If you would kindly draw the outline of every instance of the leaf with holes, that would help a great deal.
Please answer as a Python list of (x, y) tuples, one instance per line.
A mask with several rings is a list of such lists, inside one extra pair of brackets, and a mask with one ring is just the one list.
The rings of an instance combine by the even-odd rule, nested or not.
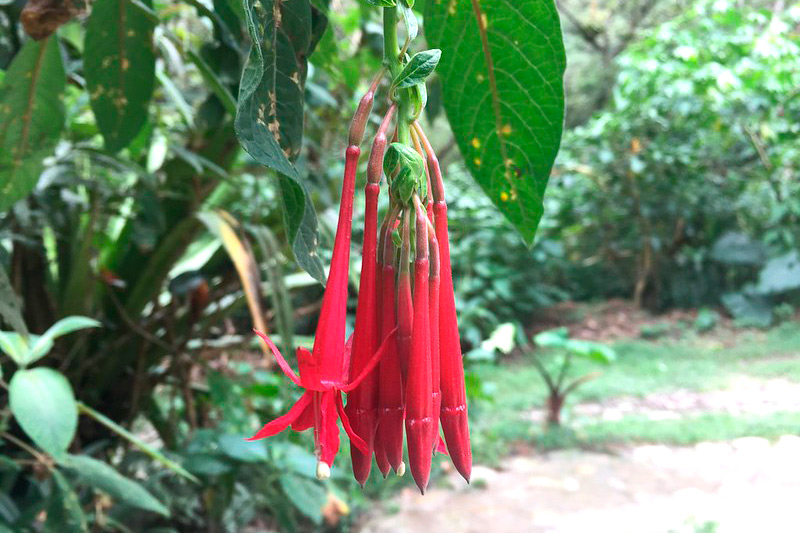
[[(155, 76), (155, 56), (153, 48), (153, 35), (154, 23), (144, 10), (126, 0), (98, 0), (93, 4), (86, 30), (84, 60), (84, 71), (92, 109), (107, 149), (115, 152), (127, 146), (137, 135), (147, 120), (149, 103), (153, 92)], [(141, 0), (148, 7), (152, 6), (149, 0)]]
[(300, 176), (291, 162), (300, 152), (302, 146), (303, 126), (304, 87), (307, 71), (307, 57), (318, 39), (318, 29), (325, 19), (315, 15), (309, 0), (244, 0), (247, 25), (254, 44), (242, 73), (235, 124), (237, 136), (245, 150), (258, 162), (278, 172), (286, 227), (298, 264), (319, 281), (324, 283), (324, 273), (321, 262), (315, 252), (318, 236), (316, 215)]
[(560, 144), (564, 114), (563, 76), (566, 62), (558, 14), (553, 0), (532, 0), (524, 2), (509, 0), (428, 0), (426, 8), (425, 31), (429, 44), (446, 48), (437, 71), (443, 83), (443, 103), (458, 145), (470, 172), (486, 193), (529, 243), (533, 241), (543, 210), (543, 198), (549, 175)]
[(27, 41), (11, 63), (0, 87), (0, 212), (5, 210), (32, 191), (38, 181), (43, 165), (43, 159), (51, 154), (64, 124), (64, 111), (61, 97), (65, 87), (66, 79), (57, 39), (53, 37), (40, 41)]

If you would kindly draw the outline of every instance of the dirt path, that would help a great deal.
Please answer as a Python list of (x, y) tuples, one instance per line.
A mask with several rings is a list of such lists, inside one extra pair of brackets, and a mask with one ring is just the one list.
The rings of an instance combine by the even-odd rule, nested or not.
[(624, 450), (615, 455), (570, 451), (562, 451), (539, 456), (509, 458), (498, 471), (476, 466), (471, 487), (452, 476), (423, 497), (409, 489), (397, 497), (390, 505), (399, 509), (397, 513), (376, 515), (367, 522), (361, 533), (513, 533), (521, 532), (596, 533), (645, 533), (688, 532), (749, 533), (759, 531), (774, 533), (796, 533), (800, 526), (800, 437), (786, 436), (772, 444), (761, 438), (745, 438), (726, 443), (704, 443), (691, 447), (643, 446)]

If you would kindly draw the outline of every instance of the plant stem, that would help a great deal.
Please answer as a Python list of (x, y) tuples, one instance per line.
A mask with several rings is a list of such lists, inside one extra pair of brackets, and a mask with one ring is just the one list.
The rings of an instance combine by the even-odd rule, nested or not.
[[(383, 8), (384, 54), (384, 62), (390, 72), (393, 79), (399, 75), (402, 69), (402, 59), (399, 55), (399, 46), (397, 30), (397, 8)], [(410, 123), (410, 97), (408, 89), (399, 89), (397, 99), (397, 123), (398, 141), (407, 145), (411, 142), (409, 125)]]

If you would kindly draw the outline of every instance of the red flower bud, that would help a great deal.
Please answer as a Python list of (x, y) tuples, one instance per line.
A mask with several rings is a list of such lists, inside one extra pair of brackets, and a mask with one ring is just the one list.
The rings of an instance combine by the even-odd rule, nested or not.
[(424, 495), (429, 480), (434, 442), (432, 382), (431, 369), (429, 299), (429, 273), (428, 222), (427, 215), (416, 196), (414, 198), (416, 217), (416, 253), (414, 273), (414, 308), (411, 351), (408, 366), (408, 379), (406, 389), (406, 403), (407, 409), (405, 425), (407, 434), (409, 462), (413, 478)]

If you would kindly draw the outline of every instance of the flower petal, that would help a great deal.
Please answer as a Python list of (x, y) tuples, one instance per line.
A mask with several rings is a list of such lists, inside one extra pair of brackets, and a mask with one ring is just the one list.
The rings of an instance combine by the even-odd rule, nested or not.
[(264, 334), (254, 329), (253, 331), (265, 342), (272, 352), (279, 366), (286, 376), (296, 384), (302, 386), (300, 378), (294, 372), (273, 342)]
[(331, 467), (338, 451), (340, 443), (338, 426), (336, 422), (338, 418), (335, 404), (334, 397), (340, 395), (339, 391), (331, 390), (322, 393), (320, 412), (320, 423), (317, 428), (317, 448), (319, 451), (319, 460)]
[(393, 342), (395, 336), (397, 333), (397, 328), (394, 328), (388, 336), (384, 340), (379, 348), (369, 361), (360, 374), (350, 383), (341, 387), (340, 390), (348, 392), (356, 388), (370, 373), (378, 363), (390, 344), (390, 338)]
[(298, 347), (296, 352), (302, 385), (306, 390), (320, 391), (324, 390), (320, 380), (320, 375), (319, 366), (316, 359), (310, 351), (303, 347)]
[(369, 451), (367, 443), (355, 433), (351, 425), (348, 417), (344, 409), (344, 407), (340, 393), (337, 390), (335, 399), (337, 409), (342, 422), (342, 424), (353, 445), (367, 455)]
[(252, 437), (245, 440), (252, 441), (270, 437), (286, 429), (291, 424), (301, 416), (311, 403), (311, 393), (307, 393), (303, 394), (287, 413), (275, 419), (268, 423)]

